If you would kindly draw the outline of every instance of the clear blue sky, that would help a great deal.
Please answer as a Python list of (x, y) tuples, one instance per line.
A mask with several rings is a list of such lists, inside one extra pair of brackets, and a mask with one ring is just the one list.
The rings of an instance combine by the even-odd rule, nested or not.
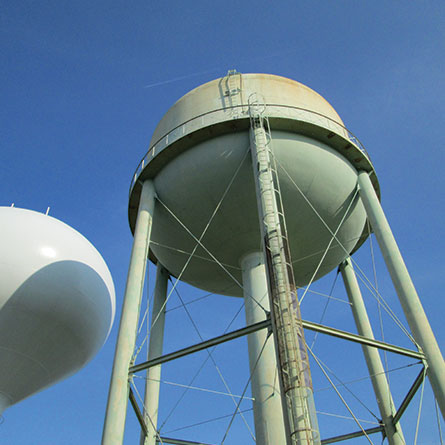
[[(128, 187), (134, 170), (147, 149), (155, 125), (171, 105), (186, 92), (235, 68), (239, 71), (272, 73), (296, 79), (319, 92), (336, 108), (348, 128), (361, 139), (370, 154), (380, 180), (384, 207), (440, 344), (445, 340), (443, 291), (445, 287), (443, 227), (444, 220), (443, 133), (445, 126), (445, 4), (441, 1), (404, 2), (310, 1), (115, 1), (1, 1), (0, 6), (0, 102), (1, 204), (46, 211), (77, 229), (95, 245), (109, 265), (116, 286), (118, 314), (121, 305), (132, 239), (127, 222)], [(67, 380), (5, 411), (0, 429), (0, 443), (11, 445), (92, 445), (100, 442), (117, 328), (117, 322), (105, 346), (86, 368)], [(168, 430), (233, 412), (229, 398), (190, 391), (165, 427), (166, 435), (218, 443), (229, 419), (167, 434)], [(359, 349), (336, 340), (317, 339), (316, 352), (345, 381), (367, 375)], [(225, 297), (215, 297), (189, 307), (206, 338), (221, 333), (241, 302)], [(234, 393), (240, 394), (248, 377), (244, 340), (220, 348), (216, 358)], [(199, 341), (182, 309), (168, 313), (166, 347), (168, 351)], [(434, 409), (427, 383), (419, 444), (439, 444)], [(314, 371), (317, 410), (348, 416), (331, 390), (321, 391), (328, 383)], [(205, 355), (165, 367), (164, 379), (185, 384)], [(330, 303), (325, 323), (353, 330), (347, 305)], [(323, 437), (358, 429), (354, 422), (320, 415)], [(397, 406), (419, 370), (395, 371), (391, 379)], [(195, 386), (224, 390), (213, 368), (208, 364)], [(303, 317), (318, 321), (326, 300), (311, 296), (311, 303), (303, 304)], [(166, 415), (182, 389), (164, 384), (161, 417)], [(402, 423), (409, 443), (413, 443), (419, 397)], [(398, 314), (402, 313), (383, 269), (379, 274), (380, 289)], [(250, 443), (244, 425), (237, 419), (227, 443), (236, 445)], [(126, 443), (137, 443), (138, 430), (133, 413), (129, 410)], [(355, 384), (351, 386), (377, 412), (369, 384)], [(389, 321), (384, 319), (385, 339), (400, 344), (404, 342)], [(187, 301), (204, 293), (183, 286), (178, 289)], [(316, 288), (328, 293), (334, 277), (330, 276)], [(372, 414), (355, 404), (359, 417), (373, 421)], [(369, 267), (369, 245), (357, 258)], [(334, 296), (346, 299), (342, 284), (337, 283)], [(401, 362), (389, 357), (391, 368), (408, 363)], [(371, 437), (376, 444), (382, 442), (378, 436)], [(346, 361), (355, 354), (358, 360)]]

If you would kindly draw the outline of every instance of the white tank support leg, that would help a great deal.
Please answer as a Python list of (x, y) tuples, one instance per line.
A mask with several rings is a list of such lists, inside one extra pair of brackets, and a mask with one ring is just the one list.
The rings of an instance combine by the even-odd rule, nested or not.
[[(158, 262), (154, 293), (152, 314), (149, 341), (149, 347), (147, 360), (162, 356), (164, 334), (165, 318), (165, 304), (167, 293), (167, 288), (169, 275), (167, 270)], [(159, 401), (161, 370), (161, 364), (148, 369), (146, 373), (146, 379), (144, 403), (144, 417), (148, 432), (147, 436), (141, 431), (141, 445), (156, 445), (157, 424)]]
[[(269, 338), (263, 350), (263, 346), (268, 335), (265, 329), (248, 335), (248, 341), (249, 361), (251, 373), (255, 367), (251, 380), (252, 396), (254, 400), (253, 405), (256, 441), (257, 445), (266, 445), (285, 444), (286, 442), (279, 384), (277, 370), (276, 357), (273, 339)], [(256, 252), (247, 255), (241, 259), (246, 319), (247, 326), (267, 319), (264, 310), (255, 302), (258, 301), (266, 311), (269, 311), (269, 302), (266, 271), (264, 263), (264, 256), (262, 252)], [(261, 359), (257, 359), (261, 352)]]
[(424, 352), (428, 368), (428, 376), (443, 416), (445, 419), (445, 367), (444, 360), (419, 298), (396, 242), (367, 172), (361, 171), (358, 176), (359, 192), (372, 227), (375, 234), (397, 293), (406, 318), (414, 338)]
[(135, 345), (140, 306), (144, 285), (147, 260), (155, 200), (155, 190), (152, 181), (148, 180), (143, 183), (140, 199), (128, 274), (121, 317), (112, 373), (102, 439), (102, 445), (121, 445), (123, 441), (126, 416), (129, 393), (129, 368)]
[[(363, 345), (362, 347), (381, 415), (389, 445), (406, 445), (400, 424), (394, 425), (393, 418), (395, 413), (395, 409), (393, 401), (378, 349)], [(341, 264), (340, 269), (348, 296), (359, 335), (372, 339), (374, 339), (373, 332), (355, 273), (352, 264), (351, 259), (349, 257)]]

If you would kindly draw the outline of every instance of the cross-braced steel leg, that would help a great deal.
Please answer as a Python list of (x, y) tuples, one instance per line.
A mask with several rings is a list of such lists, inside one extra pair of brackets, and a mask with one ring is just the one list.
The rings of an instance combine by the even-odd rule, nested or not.
[(445, 366), (443, 357), (414, 286), (396, 242), (367, 172), (360, 171), (358, 178), (359, 191), (369, 219), (382, 253), (408, 323), (414, 338), (424, 352), (428, 366), (428, 376), (443, 416), (445, 419)]
[(123, 440), (129, 392), (129, 369), (134, 350), (141, 299), (143, 291), (146, 267), (155, 201), (155, 190), (152, 181), (147, 180), (143, 183), (140, 200), (128, 275), (117, 342), (109, 393), (102, 439), (102, 445), (121, 445)]
[[(163, 347), (165, 319), (165, 305), (167, 293), (167, 287), (169, 274), (165, 268), (158, 262), (155, 287), (154, 291), (152, 315), (149, 341), (148, 360), (161, 356)], [(148, 369), (146, 373), (146, 379), (144, 403), (144, 419), (147, 430), (147, 436), (143, 430), (141, 433), (141, 445), (155, 445), (157, 436), (157, 424), (159, 401), (161, 370), (161, 364)]]
[[(387, 438), (390, 445), (404, 445), (405, 441), (403, 435), (400, 424), (395, 425), (393, 420), (395, 412), (395, 408), (388, 383), (378, 350), (369, 346), (362, 345), (363, 351), (378, 404), (379, 409)], [(372, 328), (367, 313), (350, 257), (344, 261), (340, 267), (341, 272), (359, 334), (365, 337), (374, 339)]]

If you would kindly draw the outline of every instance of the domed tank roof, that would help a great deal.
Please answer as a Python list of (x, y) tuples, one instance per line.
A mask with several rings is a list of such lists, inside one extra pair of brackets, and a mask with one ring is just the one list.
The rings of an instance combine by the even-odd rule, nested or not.
[(33, 211), (10, 207), (0, 207), (0, 243), (2, 247), (0, 259), (0, 360), (2, 364), (0, 372), (0, 411), (74, 373), (82, 367), (94, 356), (104, 343), (111, 329), (115, 311), (115, 293), (112, 278), (105, 262), (93, 245), (77, 231), (55, 218)]
[[(234, 73), (226, 77), (215, 79), (192, 90), (179, 99), (167, 112), (156, 127), (151, 140), (150, 146), (174, 128), (198, 116), (229, 107), (235, 106), (246, 112), (250, 97), (254, 94), (261, 92), (261, 100), (268, 105), (279, 105), (283, 107), (295, 107), (302, 110), (307, 110), (326, 117), (344, 126), (340, 117), (327, 100), (306, 85), (284, 77), (270, 74), (251, 73), (247, 74)], [(234, 98), (239, 95), (234, 104)]]

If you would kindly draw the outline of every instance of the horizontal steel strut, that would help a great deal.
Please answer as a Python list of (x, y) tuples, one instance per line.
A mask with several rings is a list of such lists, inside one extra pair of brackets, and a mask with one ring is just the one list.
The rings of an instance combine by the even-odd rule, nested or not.
[[(135, 373), (166, 362), (177, 359), (213, 346), (244, 336), (262, 329), (271, 327), (271, 322), (269, 318), (263, 321), (202, 342), (159, 357), (134, 365), (129, 368), (129, 373)], [(311, 330), (346, 340), (351, 341), (413, 358), (423, 360), (424, 356), (422, 352), (412, 350), (388, 343), (373, 339), (371, 339), (345, 331), (304, 320), (302, 320), (302, 324), (305, 329)]]

